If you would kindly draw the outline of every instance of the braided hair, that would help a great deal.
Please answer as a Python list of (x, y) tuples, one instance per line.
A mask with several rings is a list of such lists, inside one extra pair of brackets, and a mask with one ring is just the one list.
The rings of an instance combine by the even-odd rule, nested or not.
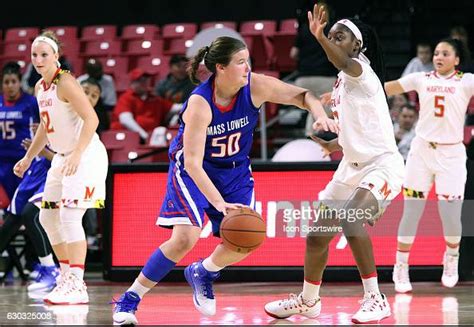
[(383, 86), (385, 82), (385, 67), (383, 51), (377, 34), (371, 26), (364, 23), (360, 20), (356, 18), (349, 18), (358, 28), (361, 32), (363, 40), (363, 49), (361, 49), (366, 57), (370, 60), (370, 64), (372, 68), (380, 80)]

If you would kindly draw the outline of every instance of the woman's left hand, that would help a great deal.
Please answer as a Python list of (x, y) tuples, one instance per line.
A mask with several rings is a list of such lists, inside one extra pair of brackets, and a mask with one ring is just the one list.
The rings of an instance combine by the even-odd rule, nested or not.
[(68, 176), (74, 175), (77, 171), (78, 166), (80, 162), (81, 157), (81, 153), (77, 152), (78, 151), (74, 151), (68, 156), (67, 156), (62, 167), (61, 172), (63, 175)]
[(338, 134), (339, 132), (339, 127), (335, 120), (331, 119), (327, 117), (319, 117), (315, 122), (313, 125), (313, 129), (317, 131), (319, 131), (323, 130), (327, 132), (328, 131)]
[(318, 40), (322, 38), (324, 34), (324, 29), (326, 26), (328, 22), (327, 21), (327, 14), (325, 10), (324, 6), (316, 4), (314, 6), (313, 13), (310, 12), (312, 11), (308, 11), (308, 14), (309, 28), (311, 32)]

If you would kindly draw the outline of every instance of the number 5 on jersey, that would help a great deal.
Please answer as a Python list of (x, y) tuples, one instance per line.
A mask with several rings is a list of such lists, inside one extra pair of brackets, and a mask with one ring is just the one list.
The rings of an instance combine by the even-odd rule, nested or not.
[(240, 151), (239, 142), (241, 135), (241, 131), (227, 136), (218, 137), (212, 139), (212, 146), (218, 149), (219, 152), (213, 152), (210, 156), (217, 158), (222, 158), (226, 156), (231, 156), (236, 154)]
[(442, 117), (444, 116), (445, 106), (445, 97), (443, 96), (436, 96), (434, 97), (435, 117)]
[(45, 127), (46, 132), (49, 133), (53, 133), (54, 131), (54, 129), (52, 125), (51, 124), (51, 120), (48, 111), (42, 111), (40, 114)]

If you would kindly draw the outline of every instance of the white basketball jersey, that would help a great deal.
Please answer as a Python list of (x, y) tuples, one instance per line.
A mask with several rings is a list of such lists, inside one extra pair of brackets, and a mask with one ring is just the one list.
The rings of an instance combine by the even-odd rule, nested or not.
[[(73, 151), (76, 148), (83, 125), (83, 120), (72, 108), (71, 104), (65, 102), (60, 100), (57, 95), (57, 79), (54, 79), (52, 84), (47, 89), (45, 83), (41, 82), (38, 90), (37, 99), (39, 105), (40, 115), (47, 137), (49, 144), (53, 151), (62, 154), (66, 154)], [(96, 133), (92, 139), (99, 139)]]
[(345, 160), (352, 162), (365, 162), (382, 154), (387, 153), (393, 153), (398, 151), (395, 140), (392, 124), (384, 91), (380, 81), (375, 73), (369, 65), (357, 59), (353, 59), (358, 61), (362, 67), (362, 74), (358, 77), (353, 77), (348, 75), (341, 71), (339, 74), (331, 96), (331, 105), (334, 116), (340, 127), (338, 142), (342, 147)]
[(429, 142), (446, 143), (444, 144), (458, 143), (463, 140), (463, 128), (465, 120), (465, 116), (470, 99), (474, 94), (474, 75), (470, 73), (464, 73), (457, 71), (448, 76), (441, 76), (434, 71), (427, 73), (423, 72), (410, 74), (398, 80), (405, 92), (414, 90), (418, 93), (420, 105), (419, 120), (416, 126), (416, 135)]

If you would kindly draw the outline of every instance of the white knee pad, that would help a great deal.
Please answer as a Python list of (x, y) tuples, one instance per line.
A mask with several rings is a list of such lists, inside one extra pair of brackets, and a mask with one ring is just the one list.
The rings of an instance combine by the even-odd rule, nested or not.
[(60, 213), (61, 222), (63, 227), (65, 242), (70, 243), (86, 240), (85, 233), (84, 229), (82, 225), (82, 219), (86, 210), (82, 208), (72, 208), (62, 207)]
[(438, 204), (438, 208), (439, 212), (442, 222), (445, 240), (451, 244), (456, 244), (460, 243), (462, 230), (461, 216), (462, 210), (463, 200), (455, 200), (449, 201), (445, 199), (439, 199)]
[(403, 215), (400, 222), (398, 230), (398, 236), (397, 238), (398, 242), (408, 244), (413, 244), (416, 234), (418, 225), (424, 209), (426, 203), (425, 199), (405, 197)]
[(51, 245), (56, 245), (64, 242), (65, 238), (63, 237), (63, 233), (60, 218), (60, 209), (40, 209), (39, 220), (47, 235)]

